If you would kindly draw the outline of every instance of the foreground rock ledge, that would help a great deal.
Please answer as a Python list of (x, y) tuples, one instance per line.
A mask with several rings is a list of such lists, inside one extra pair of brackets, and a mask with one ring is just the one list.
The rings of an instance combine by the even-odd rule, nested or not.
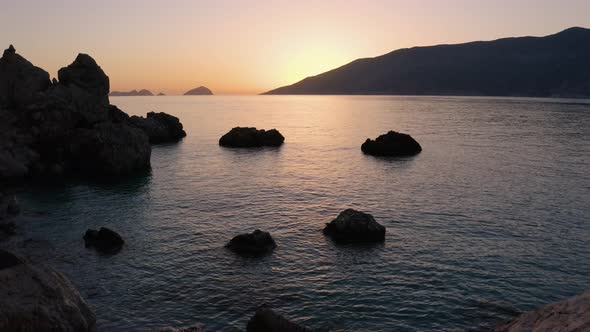
[(340, 213), (336, 218), (326, 225), (323, 231), (324, 234), (331, 237), (333, 241), (340, 243), (363, 242), (380, 242), (385, 240), (386, 228), (375, 221), (374, 217), (370, 214), (352, 209), (347, 209)]
[(246, 332), (312, 332), (312, 330), (297, 324), (278, 314), (271, 309), (262, 307), (258, 309), (253, 317), (249, 321), (247, 324)]
[(264, 255), (272, 252), (276, 248), (276, 244), (270, 233), (261, 231), (257, 229), (253, 233), (247, 234), (241, 234), (230, 240), (226, 247), (238, 254), (256, 256)]
[(272, 129), (267, 131), (263, 129), (259, 130), (253, 127), (235, 127), (220, 138), (219, 145), (226, 147), (241, 148), (261, 147), (265, 146), (272, 147), (277, 147), (282, 145), (285, 139), (283, 135), (275, 129)]
[(408, 156), (412, 156), (420, 153), (422, 149), (419, 143), (413, 139), (410, 135), (393, 131), (389, 131), (388, 133), (380, 136), (374, 140), (368, 139), (361, 145), (361, 150), (366, 154), (377, 156), (401, 157)]
[(24, 332), (45, 331), (92, 331), (96, 321), (96, 317), (79, 293), (67, 278), (60, 273), (48, 267), (33, 265), (28, 263), (23, 259), (5, 251), (0, 250), (0, 331), (20, 331)]
[(566, 300), (548, 305), (534, 311), (523, 314), (518, 317), (510, 323), (495, 328), (492, 332), (579, 332), (590, 331), (590, 290), (582, 294)]

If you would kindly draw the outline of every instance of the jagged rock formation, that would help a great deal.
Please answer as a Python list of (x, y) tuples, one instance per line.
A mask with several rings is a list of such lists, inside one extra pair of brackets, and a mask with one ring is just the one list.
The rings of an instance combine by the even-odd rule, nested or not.
[(270, 233), (261, 231), (257, 229), (253, 232), (248, 234), (241, 234), (236, 236), (230, 240), (226, 247), (238, 254), (250, 256), (258, 256), (270, 253), (276, 248), (276, 244)]
[(590, 290), (582, 294), (560, 302), (550, 304), (534, 311), (522, 314), (511, 322), (496, 328), (491, 332), (581, 332), (590, 331)]
[(154, 96), (154, 94), (150, 91), (146, 89), (139, 90), (141, 91), (134, 90), (126, 92), (117, 91), (113, 91), (108, 95), (113, 96)]
[(212, 91), (206, 87), (202, 86), (195, 88), (188, 91), (184, 93), (185, 96), (192, 95), (213, 95)]
[(262, 307), (256, 311), (254, 316), (248, 321), (246, 329), (247, 332), (312, 332), (312, 330), (297, 324), (268, 308)]
[(270, 147), (277, 147), (283, 144), (285, 139), (283, 135), (275, 129), (272, 129), (267, 131), (263, 129), (259, 130), (252, 127), (235, 127), (220, 138), (219, 145), (226, 147), (237, 148), (245, 148), (269, 146)]
[(384, 241), (385, 239), (386, 228), (375, 221), (374, 217), (372, 215), (352, 209), (347, 209), (340, 213), (336, 218), (326, 225), (323, 231), (324, 234), (331, 237), (334, 242), (340, 243), (363, 242), (377, 242)]
[(21, 331), (25, 332), (42, 331), (93, 331), (96, 320), (95, 315), (69, 280), (62, 274), (48, 267), (30, 264), (23, 259), (8, 252), (0, 250), (0, 331)]
[[(0, 59), (0, 181), (12, 180), (32, 176), (49, 176), (75, 173), (90, 177), (101, 175), (124, 175), (149, 169), (151, 150), (149, 143), (152, 132), (144, 132), (145, 126), (138, 125), (138, 121), (131, 121), (129, 116), (115, 106), (109, 104), (108, 96), (110, 83), (107, 75), (89, 55), (79, 54), (72, 64), (58, 71), (59, 80), (49, 81), (49, 75), (16, 53), (14, 47), (10, 46)], [(171, 133), (170, 140), (175, 142), (179, 139), (178, 127), (183, 128), (176, 118), (160, 115), (154, 120)], [(168, 139), (159, 135), (159, 141)]]
[(374, 140), (368, 139), (361, 145), (361, 150), (366, 154), (377, 156), (402, 157), (416, 155), (422, 151), (420, 144), (413, 139), (410, 135), (396, 132), (394, 131), (390, 131)]

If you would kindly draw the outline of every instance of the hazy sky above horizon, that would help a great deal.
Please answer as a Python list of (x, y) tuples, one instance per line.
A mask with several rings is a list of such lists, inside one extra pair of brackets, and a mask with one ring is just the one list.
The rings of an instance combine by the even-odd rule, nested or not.
[(54, 76), (59, 68), (72, 62), (77, 53), (87, 53), (93, 56), (111, 78), (111, 90), (149, 89), (155, 92), (177, 94), (203, 84), (218, 94), (259, 93), (329, 70), (361, 57), (374, 57), (403, 47), (495, 39), (503, 37), (528, 35), (539, 36), (555, 33), (571, 26), (590, 27), (590, 0), (484, 0), (480, 1), (466, 0), (388, 0), (301, 0), (297, 1), (269, 0), (232, 1), (228, 0), (207, 1), (191, 0), (105, 0), (92, 2), (68, 0), (37, 1), (25, 0), (0, 0), (0, 47), (5, 48), (12, 43), (19, 53)]

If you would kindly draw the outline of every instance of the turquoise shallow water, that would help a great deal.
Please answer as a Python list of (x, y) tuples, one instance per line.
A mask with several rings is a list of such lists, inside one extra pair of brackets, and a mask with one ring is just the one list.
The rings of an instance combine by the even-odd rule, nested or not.
[[(30, 185), (19, 194), (25, 210), (21, 224), (22, 240), (17, 249), (56, 266), (72, 279), (97, 312), (99, 331), (147, 330), (161, 326), (203, 323), (212, 331), (241, 331), (257, 306), (265, 304), (309, 327), (357, 331), (482, 331), (519, 312), (590, 289), (590, 101), (436, 97), (256, 96), (217, 96), (209, 97), (116, 97), (110, 101), (132, 115), (161, 110), (180, 117), (189, 135), (179, 144), (155, 146), (152, 152), (152, 174), (109, 184), (77, 182)], [(336, 246), (320, 233), (325, 223), (349, 206), (370, 213), (388, 229), (384, 245)], [(368, 137), (373, 138), (391, 129), (409, 133), (422, 144), (423, 152), (414, 158), (384, 159), (362, 155), (359, 145)], [(220, 148), (217, 143), (220, 136), (236, 125), (278, 129), (286, 136), (286, 144), (279, 149), (235, 150)], [(241, 258), (222, 247), (234, 235), (258, 228), (272, 232), (279, 246), (273, 255), (258, 259)], [(106, 258), (84, 248), (82, 237), (86, 229), (107, 226), (119, 231), (128, 242), (121, 254)]]

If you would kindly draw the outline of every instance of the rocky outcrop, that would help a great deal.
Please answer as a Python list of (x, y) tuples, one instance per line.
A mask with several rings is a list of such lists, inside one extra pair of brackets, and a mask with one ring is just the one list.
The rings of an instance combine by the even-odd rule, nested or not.
[(150, 143), (155, 144), (161, 143), (176, 142), (180, 140), (186, 136), (186, 132), (183, 130), (183, 126), (177, 117), (164, 113), (148, 112), (146, 118), (136, 116), (132, 116), (129, 121), (136, 127), (141, 129), (148, 135)]
[(292, 322), (268, 308), (263, 307), (258, 309), (253, 317), (248, 321), (246, 331), (249, 332), (311, 332), (312, 330)]
[(95, 315), (69, 280), (59, 272), (47, 267), (30, 264), (23, 259), (5, 251), (0, 250), (0, 331), (20, 331), (24, 332), (45, 331), (63, 331), (67, 332), (84, 331), (93, 331), (96, 320)]
[(212, 91), (206, 87), (202, 86), (195, 88), (188, 91), (184, 93), (185, 96), (194, 95), (213, 95)]
[(21, 56), (17, 54), (14, 47), (11, 45), (3, 52), (3, 56), (0, 59), (0, 107), (3, 106), (12, 108), (26, 106), (36, 101), (39, 97), (40, 93), (46, 90), (51, 84), (48, 73), (42, 69), (35, 66)]
[(268, 146), (269, 147), (277, 147), (282, 145), (285, 139), (283, 135), (275, 129), (272, 129), (267, 131), (263, 129), (259, 130), (253, 127), (235, 127), (220, 138), (219, 145), (226, 147), (239, 148), (247, 148)]
[(493, 332), (579, 332), (590, 331), (590, 290), (582, 294), (566, 300), (548, 305), (534, 311), (522, 314), (511, 322), (493, 329)]
[(270, 233), (261, 231), (257, 229), (253, 233), (247, 234), (241, 234), (230, 240), (226, 247), (236, 253), (249, 256), (258, 256), (270, 253), (276, 248), (276, 244)]
[(413, 139), (410, 135), (396, 132), (394, 131), (389, 131), (388, 133), (380, 136), (375, 140), (368, 139), (361, 145), (361, 150), (366, 154), (377, 156), (402, 157), (416, 155), (422, 151), (420, 144)]
[(333, 241), (340, 243), (361, 242), (377, 242), (384, 241), (385, 239), (386, 228), (375, 221), (374, 217), (372, 215), (352, 209), (347, 209), (339, 214), (336, 218), (326, 225), (323, 231), (324, 234), (331, 237)]
[(124, 244), (124, 241), (120, 235), (114, 231), (106, 227), (102, 227), (99, 231), (92, 229), (87, 230), (83, 238), (85, 242), (86, 248), (93, 247), (98, 251), (102, 253), (108, 254), (112, 254), (116, 253), (121, 250)]
[(88, 177), (99, 175), (122, 175), (149, 170), (151, 150), (148, 142), (164, 140), (177, 141), (178, 137), (185, 134), (177, 118), (162, 113), (154, 114), (148, 125), (139, 126), (124, 112), (108, 102), (109, 78), (93, 59), (85, 54), (79, 54), (72, 64), (59, 70), (59, 81), (50, 82), (48, 74), (39, 68), (35, 67), (19, 55), (11, 46), (0, 59), (0, 180), (12, 180), (33, 176), (44, 176), (67, 175), (73, 173)]

